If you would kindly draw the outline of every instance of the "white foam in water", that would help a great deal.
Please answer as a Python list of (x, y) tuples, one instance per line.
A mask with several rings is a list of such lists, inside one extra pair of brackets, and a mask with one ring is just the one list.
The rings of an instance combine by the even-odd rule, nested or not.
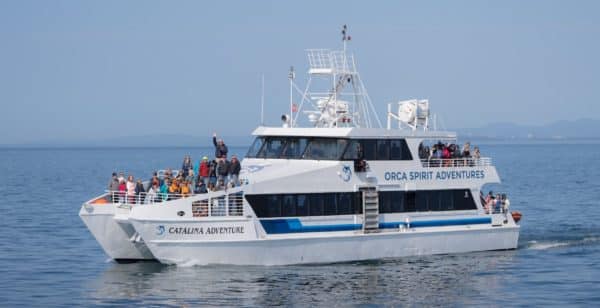
[(527, 248), (529, 249), (538, 250), (544, 250), (558, 247), (567, 246), (571, 244), (572, 243), (566, 242), (543, 242), (531, 241), (527, 243), (529, 244)]
[(534, 240), (528, 242), (527, 249), (539, 250), (543, 250), (567, 246), (574, 246), (588, 244), (600, 241), (600, 237), (586, 237), (580, 240), (564, 241), (539, 242)]

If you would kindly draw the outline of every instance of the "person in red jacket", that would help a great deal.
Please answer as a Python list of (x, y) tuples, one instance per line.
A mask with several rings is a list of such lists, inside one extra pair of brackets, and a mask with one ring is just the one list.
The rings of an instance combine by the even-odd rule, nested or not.
[(203, 181), (205, 184), (209, 177), (210, 169), (209, 161), (207, 156), (204, 156), (201, 163), (200, 163), (198, 175), (198, 182)]

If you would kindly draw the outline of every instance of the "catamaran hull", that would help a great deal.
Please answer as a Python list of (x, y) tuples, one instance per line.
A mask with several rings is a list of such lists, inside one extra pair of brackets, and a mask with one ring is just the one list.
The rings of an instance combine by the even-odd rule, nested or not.
[[(120, 210), (116, 204), (103, 204), (99, 205), (87, 204), (81, 207), (79, 215), (88, 229), (96, 239), (107, 255), (118, 262), (122, 262), (142, 260), (153, 260), (155, 259), (148, 247), (143, 242), (131, 240), (136, 236), (135, 230), (126, 218), (122, 219), (118, 219)], [(123, 211), (128, 215), (128, 208)]]
[[(191, 264), (196, 265), (219, 264), (246, 265), (281, 265), (315, 263), (326, 263), (426, 255), (459, 253), (494, 250), (506, 250), (518, 248), (519, 227), (514, 225), (497, 227), (485, 226), (470, 226), (458, 228), (447, 227), (434, 230), (421, 230), (413, 229), (400, 232), (385, 232), (372, 234), (354, 233), (339, 235), (328, 233), (321, 236), (309, 236), (288, 238), (244, 240), (196, 241), (192, 240), (162, 240), (150, 234), (146, 234), (155, 239), (145, 241), (153, 254), (160, 262), (168, 264)], [(154, 230), (157, 226), (147, 225), (139, 221), (132, 222), (137, 230)]]

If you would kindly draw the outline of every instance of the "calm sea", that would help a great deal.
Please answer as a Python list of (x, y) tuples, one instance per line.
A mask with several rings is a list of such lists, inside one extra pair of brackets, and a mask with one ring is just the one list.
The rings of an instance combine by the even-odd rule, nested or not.
[[(600, 144), (481, 145), (483, 154), (492, 156), (504, 183), (489, 189), (508, 192), (512, 208), (524, 214), (518, 250), (407, 258), (365, 262), (303, 266), (261, 267), (220, 266), (196, 267), (166, 266), (156, 263), (116, 264), (108, 259), (77, 215), (81, 204), (104, 190), (111, 172), (121, 170), (146, 179), (152, 170), (180, 166), (183, 155), (190, 154), (195, 158), (212, 153), (212, 149), (193, 148), (4, 149), (0, 149), (0, 306), (26, 306), (157, 305), (190, 306), (206, 305), (249, 306), (278, 305), (318, 306), (375, 305), (483, 305), (487, 306), (563, 304), (585, 306), (600, 306)], [(245, 149), (233, 148), (234, 152), (243, 154)]]

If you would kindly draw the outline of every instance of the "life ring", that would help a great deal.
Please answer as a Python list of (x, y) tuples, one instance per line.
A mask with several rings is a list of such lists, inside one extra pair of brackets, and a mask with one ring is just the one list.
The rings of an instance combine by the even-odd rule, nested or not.
[(511, 214), (515, 223), (517, 223), (521, 220), (522, 216), (521, 212), (517, 211), (513, 211), (512, 213), (511, 211)]

